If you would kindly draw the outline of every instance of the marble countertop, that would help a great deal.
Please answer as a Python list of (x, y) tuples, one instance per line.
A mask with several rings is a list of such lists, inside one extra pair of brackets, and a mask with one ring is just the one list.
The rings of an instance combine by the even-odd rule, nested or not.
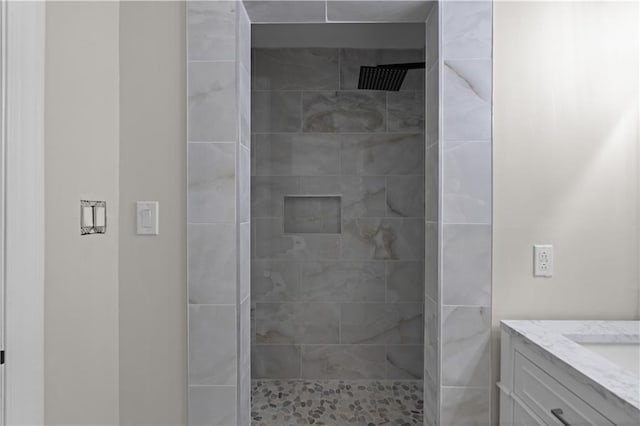
[(540, 320), (507, 320), (501, 322), (503, 329), (512, 334), (519, 335), (551, 356), (561, 364), (583, 376), (592, 387), (599, 390), (602, 395), (613, 399), (628, 410), (636, 412), (640, 411), (640, 378), (636, 373), (626, 370), (614, 363), (577, 343), (640, 343), (640, 321), (562, 321)]

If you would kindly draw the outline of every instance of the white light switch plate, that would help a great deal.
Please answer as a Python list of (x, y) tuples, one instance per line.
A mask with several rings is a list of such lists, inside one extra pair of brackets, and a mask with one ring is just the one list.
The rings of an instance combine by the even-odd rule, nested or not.
[(552, 277), (554, 269), (554, 260), (553, 245), (534, 245), (534, 277)]
[(159, 235), (159, 203), (156, 201), (136, 201), (137, 227), (137, 235)]

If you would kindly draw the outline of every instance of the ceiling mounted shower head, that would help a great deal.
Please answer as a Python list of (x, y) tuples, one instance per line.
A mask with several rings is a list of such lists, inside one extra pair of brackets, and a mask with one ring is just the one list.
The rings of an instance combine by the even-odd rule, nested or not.
[(373, 66), (361, 66), (359, 76), (358, 89), (365, 90), (399, 91), (409, 69), (425, 69), (425, 62), (419, 63), (393, 64)]

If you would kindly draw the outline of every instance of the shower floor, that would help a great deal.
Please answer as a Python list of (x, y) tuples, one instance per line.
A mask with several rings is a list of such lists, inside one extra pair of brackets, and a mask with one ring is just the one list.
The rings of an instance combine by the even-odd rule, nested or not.
[(423, 425), (423, 390), (421, 381), (374, 381), (306, 380), (253, 380), (252, 385), (252, 426), (317, 425), (364, 425), (368, 426), (387, 425)]

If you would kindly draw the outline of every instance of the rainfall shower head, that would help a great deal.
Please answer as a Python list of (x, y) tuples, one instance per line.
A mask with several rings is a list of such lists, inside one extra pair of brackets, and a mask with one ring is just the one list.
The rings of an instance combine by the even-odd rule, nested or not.
[(425, 69), (425, 62), (416, 63), (394, 64), (372, 66), (361, 66), (359, 76), (358, 89), (365, 90), (399, 91), (409, 69)]

